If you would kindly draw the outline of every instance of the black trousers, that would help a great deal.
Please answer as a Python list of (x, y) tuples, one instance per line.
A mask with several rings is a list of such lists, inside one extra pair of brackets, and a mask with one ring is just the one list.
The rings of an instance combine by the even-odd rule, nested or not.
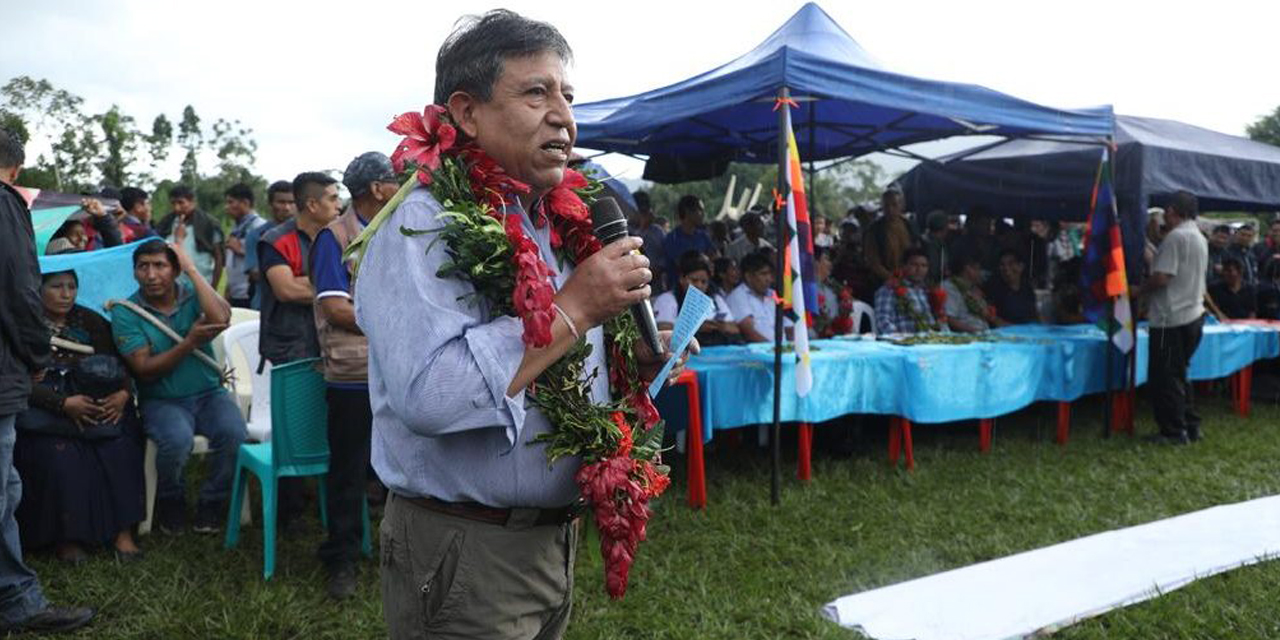
[(1203, 317), (1190, 323), (1174, 327), (1150, 327), (1149, 370), (1149, 382), (1151, 386), (1155, 420), (1161, 432), (1168, 435), (1176, 435), (1182, 433), (1198, 433), (1201, 420), (1194, 410), (1191, 385), (1188, 379), (1189, 362), (1202, 339)]
[(330, 452), (329, 470), (325, 479), (327, 495), (328, 537), (320, 546), (319, 555), (324, 565), (332, 567), (344, 564), (354, 564), (359, 558), (363, 523), (361, 515), (364, 502), (370, 456), (372, 416), (368, 391), (331, 388), (327, 388), (328, 419), (328, 437)]

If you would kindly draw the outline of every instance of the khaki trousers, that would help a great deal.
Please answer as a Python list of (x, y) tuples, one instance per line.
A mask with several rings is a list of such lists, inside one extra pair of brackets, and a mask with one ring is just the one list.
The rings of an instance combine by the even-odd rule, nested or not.
[(513, 521), (504, 526), (484, 523), (435, 512), (393, 495), (389, 495), (380, 531), (381, 551), (381, 587), (385, 618), (392, 640), (439, 639), (551, 640), (562, 637), (570, 616), (578, 523), (555, 526), (531, 526)]

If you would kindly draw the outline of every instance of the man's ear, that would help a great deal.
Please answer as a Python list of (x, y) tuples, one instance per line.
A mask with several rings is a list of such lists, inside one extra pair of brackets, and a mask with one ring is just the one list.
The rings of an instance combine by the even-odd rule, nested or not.
[(450, 96), (445, 105), (455, 125), (468, 137), (474, 139), (478, 133), (478, 127), (475, 117), (475, 109), (480, 103), (473, 95), (463, 91), (457, 91)]

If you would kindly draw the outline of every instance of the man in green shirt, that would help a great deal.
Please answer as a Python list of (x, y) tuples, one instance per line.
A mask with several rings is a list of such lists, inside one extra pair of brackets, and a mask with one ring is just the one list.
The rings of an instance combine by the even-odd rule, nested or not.
[[(196, 434), (204, 436), (211, 442), (210, 471), (201, 490), (193, 530), (202, 533), (215, 533), (226, 511), (238, 450), (246, 435), (246, 427), (238, 407), (221, 385), (218, 372), (194, 356), (196, 349), (212, 357), (211, 340), (229, 325), (230, 307), (201, 274), (181, 245), (157, 240), (146, 242), (133, 252), (134, 274), (140, 288), (129, 299), (184, 338), (177, 342), (131, 308), (119, 304), (112, 309), (112, 330), (119, 350), (137, 380), (145, 433), (157, 443), (157, 526), (163, 531), (176, 534), (186, 526), (186, 510), (183, 471)], [(177, 276), (185, 273), (194, 285), (194, 289), (176, 283)]]

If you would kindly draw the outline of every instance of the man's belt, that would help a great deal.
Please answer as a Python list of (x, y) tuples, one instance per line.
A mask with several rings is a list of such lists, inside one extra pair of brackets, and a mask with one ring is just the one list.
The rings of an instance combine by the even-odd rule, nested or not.
[(396, 494), (396, 497), (422, 508), (447, 515), (500, 526), (523, 524), (527, 526), (557, 526), (572, 522), (585, 510), (585, 505), (580, 501), (565, 507), (553, 508), (503, 508), (491, 507), (474, 502), (449, 502), (429, 497), (424, 498), (410, 497)]

